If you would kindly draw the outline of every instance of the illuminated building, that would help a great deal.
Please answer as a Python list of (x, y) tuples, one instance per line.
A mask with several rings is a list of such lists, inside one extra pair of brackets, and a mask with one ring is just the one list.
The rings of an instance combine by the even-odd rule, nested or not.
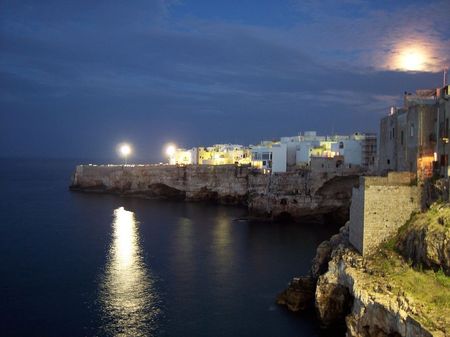
[(417, 174), (419, 179), (429, 178), (432, 174), (433, 170), (434, 153), (436, 152), (437, 138), (437, 98), (435, 89), (428, 90), (417, 90), (415, 95), (405, 92), (404, 99), (404, 104), (402, 108), (391, 108), (389, 115), (383, 118), (380, 123), (380, 146), (378, 167), (381, 172), (392, 171), (409, 171)]
[(257, 146), (251, 146), (251, 150), (252, 154), (251, 159), (251, 165), (256, 168), (267, 170), (269, 170), (274, 173), (279, 172), (286, 172), (287, 168), (287, 145), (279, 142), (266, 141)]
[[(272, 170), (272, 172), (285, 172), (299, 167), (306, 168), (311, 167), (311, 158), (330, 158), (339, 157), (343, 162), (344, 167), (348, 167), (358, 168), (365, 170), (373, 168), (375, 161), (377, 146), (377, 139), (375, 134), (356, 133), (348, 135), (318, 136), (315, 131), (308, 131), (303, 134), (291, 137), (283, 137), (278, 141), (265, 141), (257, 146), (251, 146), (252, 154), (252, 166), (259, 168)], [(330, 165), (323, 165), (327, 167)]]
[(264, 141), (257, 145), (244, 146), (233, 144), (218, 144), (207, 147), (196, 147), (189, 149), (177, 148), (172, 144), (166, 147), (166, 154), (171, 165), (248, 165), (271, 173), (284, 172), (301, 167), (310, 167), (311, 157), (332, 158), (338, 156), (342, 159), (345, 167), (358, 167), (362, 169), (367, 169), (372, 167), (375, 161), (376, 147), (376, 136), (372, 134), (366, 134), (356, 133), (348, 135), (318, 136), (315, 131), (308, 131), (297, 136), (289, 137), (283, 137), (278, 141)]
[(250, 149), (241, 145), (231, 144), (218, 144), (208, 147), (195, 147), (188, 150), (177, 147), (169, 157), (169, 164), (174, 165), (188, 165), (192, 164), (197, 165), (227, 165), (231, 164), (244, 165), (249, 165), (251, 161)]
[(250, 150), (242, 145), (230, 144), (218, 144), (208, 147), (198, 147), (197, 163), (201, 165), (203, 164), (216, 165), (238, 164), (239, 165), (249, 165), (251, 160), (250, 154)]
[(179, 148), (175, 148), (169, 153), (168, 154), (169, 160), (169, 164), (172, 165), (186, 165), (193, 164), (195, 160), (196, 153), (196, 149), (195, 148), (187, 150), (185, 149)]

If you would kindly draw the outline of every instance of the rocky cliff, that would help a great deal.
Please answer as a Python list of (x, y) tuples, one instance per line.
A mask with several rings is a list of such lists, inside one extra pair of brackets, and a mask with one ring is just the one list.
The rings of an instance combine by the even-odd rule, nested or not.
[[(314, 309), (325, 327), (335, 327), (345, 323), (348, 336), (360, 337), (379, 336), (450, 336), (450, 278), (443, 272), (448, 266), (449, 245), (448, 236), (449, 205), (435, 207), (423, 215), (416, 215), (399, 231), (398, 235), (380, 247), (376, 253), (364, 258), (351, 247), (348, 240), (348, 224), (336, 235), (319, 246), (309, 275), (293, 279), (288, 288), (278, 296), (277, 302), (294, 311)], [(424, 269), (428, 265), (436, 270)]]
[(432, 206), (428, 212), (415, 214), (406, 226), (403, 227), (399, 232), (396, 244), (397, 251), (407, 260), (414, 262), (416, 267), (423, 267), (437, 271), (441, 269), (445, 274), (450, 275), (450, 208), (447, 203), (444, 204), (438, 203)]
[(130, 195), (148, 198), (157, 198), (176, 199), (190, 201), (213, 201), (222, 203), (246, 205), (252, 215), (274, 218), (281, 218), (285, 217), (297, 219), (308, 216), (320, 216), (332, 214), (340, 220), (347, 218), (352, 188), (358, 184), (358, 176), (338, 176), (334, 174), (319, 173), (315, 174), (307, 170), (300, 170), (284, 173), (266, 174), (248, 167), (242, 167), (231, 165), (223, 165), (219, 166), (203, 165), (174, 166), (168, 165), (142, 165), (124, 166), (112, 165), (108, 166), (78, 165), (74, 174), (71, 186), (72, 190), (91, 192), (114, 193), (122, 195)]

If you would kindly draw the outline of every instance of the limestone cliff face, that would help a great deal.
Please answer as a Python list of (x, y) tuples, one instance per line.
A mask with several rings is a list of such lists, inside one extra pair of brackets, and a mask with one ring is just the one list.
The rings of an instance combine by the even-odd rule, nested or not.
[(402, 291), (390, 284), (389, 277), (370, 265), (370, 260), (366, 260), (355, 250), (350, 245), (348, 239), (348, 223), (337, 235), (319, 245), (309, 275), (294, 279), (286, 290), (278, 296), (277, 303), (287, 306), (290, 310), (297, 311), (308, 309), (314, 309), (324, 327), (334, 327), (346, 323), (347, 337), (367, 337), (374, 336), (378, 337), (399, 336), (405, 337), (422, 336), (446, 336), (446, 322), (434, 322), (432, 326), (424, 326), (423, 321), (418, 319), (421, 315), (422, 307), (413, 300)]
[(116, 165), (106, 166), (93, 166), (79, 165), (76, 169), (71, 186), (71, 190), (114, 193), (125, 195), (131, 195), (149, 198), (156, 198), (177, 199), (190, 201), (205, 200), (236, 204), (245, 203), (247, 198), (248, 188), (247, 190), (249, 170), (243, 167), (215, 166), (186, 166), (152, 165), (120, 166)]
[(254, 175), (249, 178), (249, 210), (255, 213), (270, 214), (276, 217), (284, 214), (288, 214), (295, 218), (305, 215), (304, 209), (308, 209), (308, 215), (316, 215), (334, 212), (337, 217), (339, 215), (343, 220), (348, 218), (348, 213), (351, 197), (352, 188), (358, 185), (359, 181), (357, 176), (339, 176), (323, 173), (313, 173), (307, 170), (299, 170), (299, 171), (270, 175)]
[(352, 249), (342, 246), (333, 252), (328, 271), (319, 277), (315, 293), (316, 307), (319, 317), (326, 326), (338, 322), (344, 318), (347, 326), (347, 336), (352, 337), (385, 336), (403, 336), (407, 337), (420, 336), (444, 336), (443, 332), (429, 330), (415, 319), (416, 308), (404, 294), (391, 292), (388, 280), (385, 284), (376, 283), (368, 276), (361, 256)]
[(205, 165), (172, 166), (168, 165), (105, 166), (80, 165), (76, 168), (70, 189), (83, 191), (113, 193), (138, 196), (148, 198), (157, 198), (176, 199), (190, 201), (213, 201), (230, 204), (239, 204), (248, 206), (250, 213), (254, 215), (275, 218), (281, 218), (285, 216), (296, 219), (307, 216), (314, 216), (332, 213), (343, 218), (347, 218), (352, 188), (358, 184), (358, 176), (341, 176), (329, 175), (322, 173), (314, 174), (307, 170), (301, 170), (279, 174), (269, 175), (253, 170), (249, 167), (239, 167), (232, 165), (213, 166)]

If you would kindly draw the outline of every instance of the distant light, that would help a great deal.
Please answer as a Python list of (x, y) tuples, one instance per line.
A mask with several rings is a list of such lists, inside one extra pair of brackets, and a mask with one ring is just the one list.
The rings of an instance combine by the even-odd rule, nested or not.
[(127, 157), (131, 152), (131, 147), (127, 144), (122, 144), (120, 147), (120, 153), (125, 157)]
[(120, 156), (124, 158), (124, 164), (127, 165), (128, 161), (128, 157), (132, 152), (132, 148), (129, 144), (125, 143), (123, 143), (118, 145), (117, 150)]
[(176, 146), (173, 144), (169, 144), (168, 146), (167, 144), (166, 150), (166, 152), (165, 150), (167, 156), (171, 157), (175, 154), (176, 150)]

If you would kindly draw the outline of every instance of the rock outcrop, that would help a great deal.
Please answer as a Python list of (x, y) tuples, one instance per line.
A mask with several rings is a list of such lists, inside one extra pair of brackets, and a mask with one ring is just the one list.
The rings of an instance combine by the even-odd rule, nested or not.
[(296, 312), (299, 311), (303, 311), (314, 306), (315, 280), (310, 276), (305, 276), (301, 277), (294, 278), (287, 289), (282, 293), (278, 296), (277, 301), (278, 304), (287, 306), (289, 310)]
[[(348, 337), (366, 337), (375, 336), (379, 337), (398, 336), (406, 337), (421, 336), (445, 336), (449, 333), (448, 318), (433, 319), (433, 309), (429, 308), (414, 297), (402, 290), (403, 283), (407, 279), (410, 267), (395, 253), (390, 250), (364, 259), (348, 242), (348, 223), (337, 235), (319, 245), (310, 273), (305, 277), (295, 278), (284, 292), (278, 296), (277, 302), (287, 306), (290, 310), (299, 311), (314, 308), (324, 327), (334, 327), (345, 322)], [(401, 276), (399, 280), (390, 279), (393, 275), (402, 275), (398, 270), (406, 274), (404, 281)], [(430, 278), (434, 281), (432, 274)]]
[(339, 247), (334, 253), (329, 265), (329, 270), (318, 278), (316, 290), (315, 304), (319, 317), (325, 325), (335, 324), (345, 318), (347, 329), (347, 336), (352, 337), (385, 336), (402, 336), (406, 337), (421, 336), (444, 336), (444, 331), (432, 330), (424, 326), (417, 318), (417, 309), (412, 301), (402, 293), (393, 293), (387, 280), (381, 281), (371, 275), (360, 255), (351, 248), (347, 247)]
[(339, 233), (332, 236), (330, 240), (327, 240), (321, 243), (317, 248), (315, 257), (313, 259), (311, 268), (308, 275), (294, 278), (286, 289), (277, 296), (277, 303), (281, 305), (285, 305), (293, 312), (302, 311), (314, 308), (314, 302), (317, 282), (320, 276), (327, 272), (329, 263), (333, 252), (340, 245), (348, 245), (348, 224), (341, 228)]
[(78, 191), (121, 194), (119, 195), (194, 201), (210, 201), (227, 204), (237, 204), (247, 206), (252, 216), (265, 217), (273, 219), (299, 219), (305, 217), (320, 217), (332, 214), (337, 222), (347, 218), (352, 188), (358, 185), (358, 176), (338, 176), (334, 174), (314, 173), (308, 170), (298, 170), (284, 173), (266, 174), (248, 167), (241, 167), (233, 165), (190, 165), (186, 166), (156, 165), (136, 165), (130, 166), (110, 165), (106, 166), (84, 165), (78, 165), (74, 174), (70, 189)]

